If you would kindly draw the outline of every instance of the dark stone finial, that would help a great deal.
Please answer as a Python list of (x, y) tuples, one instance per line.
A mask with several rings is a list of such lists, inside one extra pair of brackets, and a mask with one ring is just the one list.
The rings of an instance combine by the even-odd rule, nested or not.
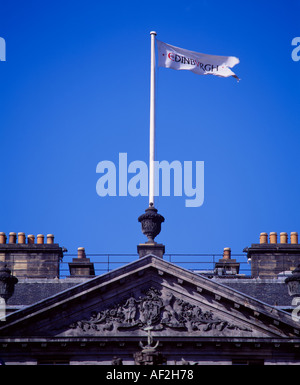
[(300, 265), (298, 265), (297, 268), (294, 269), (292, 273), (289, 277), (285, 279), (285, 282), (288, 286), (288, 291), (290, 296), (299, 296), (300, 294)]
[(145, 213), (140, 216), (139, 215), (138, 221), (141, 222), (142, 230), (143, 234), (147, 236), (148, 240), (146, 243), (155, 243), (154, 238), (160, 233), (161, 229), (161, 223), (165, 220), (163, 216), (157, 213), (157, 209), (154, 206), (152, 202), (151, 202), (148, 207), (145, 211)]
[(122, 358), (115, 356), (114, 356), (111, 362), (111, 365), (118, 366), (123, 365), (123, 361)]
[(0, 298), (4, 299), (6, 303), (8, 299), (13, 295), (14, 291), (14, 287), (18, 280), (16, 277), (11, 274), (11, 270), (7, 268), (7, 266), (4, 262), (0, 262)]

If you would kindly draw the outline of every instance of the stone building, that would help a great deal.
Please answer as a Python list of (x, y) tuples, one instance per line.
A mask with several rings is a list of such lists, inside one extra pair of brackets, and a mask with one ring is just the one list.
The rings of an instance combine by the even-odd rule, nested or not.
[(60, 262), (66, 250), (55, 243), (53, 235), (48, 235), (45, 243), (44, 236), (38, 235), (36, 243), (32, 235), (18, 234), (10, 233), (7, 241), (6, 234), (0, 233), (0, 292), (2, 311), (0, 326), (0, 358), (6, 365), (53, 364), (137, 365), (160, 364), (174, 365), (191, 364), (238, 364), (259, 365), (300, 363), (300, 323), (296, 316), (299, 290), (300, 274), (296, 268), (300, 263), (300, 247), (296, 233), (292, 233), (290, 244), (285, 233), (281, 233), (280, 240), (272, 234), (261, 233), (260, 242), (245, 249), (251, 265), (251, 275), (247, 276), (239, 273), (239, 262), (232, 258), (230, 249), (225, 247), (223, 257), (215, 265), (214, 271), (210, 273), (191, 271), (164, 260), (164, 245), (155, 243), (154, 238), (159, 232), (163, 217), (159, 218), (156, 210), (151, 206), (140, 219), (143, 232), (149, 238), (146, 243), (138, 245), (137, 256), (135, 261), (102, 275), (96, 275), (93, 261), (86, 257), (84, 249), (78, 248), (78, 256), (69, 263), (70, 275), (66, 278), (60, 278), (59, 273)]

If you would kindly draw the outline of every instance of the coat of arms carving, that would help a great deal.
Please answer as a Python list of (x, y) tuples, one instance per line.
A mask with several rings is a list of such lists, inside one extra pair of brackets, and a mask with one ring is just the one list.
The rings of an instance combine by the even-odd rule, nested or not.
[(214, 330), (221, 331), (225, 329), (252, 332), (252, 330), (243, 326), (233, 324), (224, 319), (215, 316), (211, 310), (204, 310), (197, 306), (181, 299), (177, 298), (170, 292), (166, 292), (162, 295), (161, 291), (153, 287), (149, 287), (144, 293), (144, 295), (137, 298), (133, 295), (130, 296), (122, 302), (111, 307), (98, 311), (94, 311), (89, 319), (77, 321), (69, 326), (71, 330), (79, 332), (93, 335), (100, 333), (113, 332), (123, 330), (130, 330), (143, 329), (149, 325), (153, 331), (160, 331), (168, 328), (170, 329), (191, 332), (197, 331), (206, 332)]

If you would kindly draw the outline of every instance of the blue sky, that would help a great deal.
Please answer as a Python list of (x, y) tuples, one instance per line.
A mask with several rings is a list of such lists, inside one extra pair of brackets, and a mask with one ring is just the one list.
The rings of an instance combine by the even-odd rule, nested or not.
[(135, 253), (137, 244), (146, 241), (137, 219), (148, 206), (148, 197), (99, 197), (96, 193), (96, 165), (103, 160), (111, 160), (118, 166), (118, 154), (125, 151), (128, 155), (128, 161), (141, 160), (148, 163), (150, 63), (150, 30), (156, 30), (158, 40), (190, 50), (211, 54), (237, 56), (241, 61), (233, 70), (242, 79), (238, 84), (235, 79), (196, 75), (189, 72), (159, 68), (157, 75), (156, 151), (158, 160), (205, 161), (205, 203), (199, 208), (185, 208), (185, 197), (159, 197), (155, 205), (166, 220), (156, 241), (166, 244), (166, 253), (221, 253), (224, 247), (231, 247), (233, 253), (241, 253), (243, 248), (259, 241), (259, 232), (300, 231), (299, 213), (300, 167), (299, 145), (300, 63), (291, 59), (293, 37), (300, 36), (300, 1), (183, 1), (53, 1), (2, 1), (0, 19), (0, 36), (6, 40), (6, 62), (0, 62), (0, 117), (1, 149), (0, 232), (53, 233), (56, 241), (73, 253), (82, 245), (88, 253)]

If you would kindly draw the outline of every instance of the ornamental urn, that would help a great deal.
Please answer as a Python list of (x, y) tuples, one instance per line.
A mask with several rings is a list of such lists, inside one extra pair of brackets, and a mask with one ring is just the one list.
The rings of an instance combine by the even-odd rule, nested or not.
[(6, 264), (4, 262), (0, 262), (0, 298), (4, 299), (5, 303), (6, 303), (9, 298), (13, 295), (14, 291), (14, 287), (18, 280), (15, 276), (12, 275), (10, 269), (8, 269)]
[(157, 213), (157, 209), (154, 207), (152, 203), (151, 202), (149, 206), (145, 211), (145, 213), (140, 216), (139, 216), (138, 220), (141, 224), (143, 234), (147, 236), (148, 240), (146, 243), (155, 243), (154, 238), (160, 233), (161, 229), (161, 223), (165, 220), (163, 216)]
[(288, 292), (290, 296), (300, 296), (300, 265), (298, 265), (297, 268), (294, 269), (292, 273), (289, 277), (285, 279), (285, 282), (288, 286)]

